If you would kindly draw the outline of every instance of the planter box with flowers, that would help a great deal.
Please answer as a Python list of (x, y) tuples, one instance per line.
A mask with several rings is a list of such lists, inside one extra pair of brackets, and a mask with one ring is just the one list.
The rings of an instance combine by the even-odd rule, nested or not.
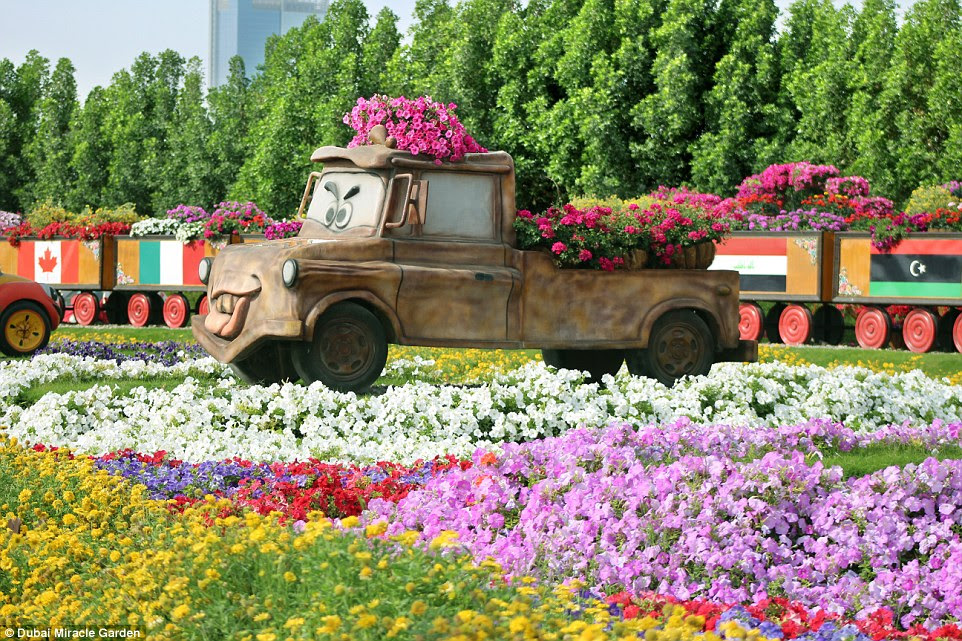
[[(197, 206), (181, 205), (167, 212), (167, 217), (148, 219), (134, 224), (129, 236), (117, 237), (116, 289), (135, 289), (142, 290), (175, 288), (182, 290), (203, 290), (203, 285), (198, 276), (198, 265), (203, 258), (214, 256), (227, 245), (243, 242), (242, 236), (248, 232), (262, 232), (272, 221), (253, 202), (241, 203), (224, 201), (218, 204), (212, 214)], [(254, 237), (263, 241), (263, 234)]]
[(539, 217), (526, 210), (519, 211), (514, 224), (520, 248), (548, 251), (560, 268), (590, 268), (611, 271), (618, 269), (707, 269), (713, 261), (716, 251), (715, 244), (725, 238), (729, 231), (729, 222), (715, 210), (720, 198), (683, 189), (662, 189), (653, 194), (647, 206), (630, 203), (620, 209), (592, 205), (581, 210), (570, 203), (561, 208), (551, 208)]
[(8, 242), (0, 244), (0, 271), (19, 275), (64, 290), (106, 289), (112, 286), (112, 273), (108, 267), (114, 260), (114, 236), (126, 233), (138, 217), (130, 204), (113, 209), (86, 210), (78, 215), (46, 203), (37, 207), (26, 218), (4, 212), (0, 216), (0, 228)]

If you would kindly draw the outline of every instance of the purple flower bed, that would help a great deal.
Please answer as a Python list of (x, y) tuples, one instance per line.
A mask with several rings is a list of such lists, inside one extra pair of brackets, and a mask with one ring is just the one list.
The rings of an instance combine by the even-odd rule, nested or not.
[(54, 354), (58, 353), (104, 360), (111, 360), (117, 362), (141, 360), (171, 366), (183, 361), (184, 357), (193, 358), (201, 358), (209, 355), (199, 344), (170, 341), (123, 343), (104, 343), (97, 341), (82, 341), (64, 340), (50, 343), (38, 354)]
[(843, 480), (841, 468), (826, 469), (804, 455), (826, 445), (842, 450), (874, 442), (958, 444), (962, 425), (935, 423), (919, 431), (893, 427), (871, 436), (859, 436), (837, 424), (817, 420), (801, 426), (747, 430), (721, 426), (698, 428), (686, 423), (634, 430), (623, 424), (597, 430), (579, 429), (559, 437), (526, 444), (506, 444), (499, 460), (486, 465), (480, 451), (472, 468), (443, 474), (396, 504), (375, 500), (370, 503), (369, 521), (387, 518), (389, 535), (413, 528), (428, 542), (444, 530), (454, 530), (475, 558), (493, 557), (514, 574), (531, 574), (549, 582), (577, 576), (600, 588), (638, 593), (652, 590), (682, 599), (705, 598), (720, 602), (752, 602), (769, 597), (784, 597), (810, 607), (859, 618), (883, 607), (892, 607), (903, 627), (920, 622), (933, 627), (962, 616), (962, 475), (962, 461), (935, 461), (884, 470), (860, 479)]

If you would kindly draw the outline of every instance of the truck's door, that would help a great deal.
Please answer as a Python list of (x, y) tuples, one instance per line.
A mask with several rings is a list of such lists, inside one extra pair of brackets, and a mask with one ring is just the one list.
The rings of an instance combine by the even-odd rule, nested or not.
[(513, 284), (512, 273), (505, 265), (505, 249), (500, 236), (500, 184), (498, 175), (439, 170), (420, 172), (420, 181), (428, 183), (428, 196), (423, 225), (405, 227), (392, 232), (390, 236), (395, 240), (395, 259), (402, 272), (396, 308), (404, 337), (443, 344), (502, 342), (507, 338), (507, 307)]

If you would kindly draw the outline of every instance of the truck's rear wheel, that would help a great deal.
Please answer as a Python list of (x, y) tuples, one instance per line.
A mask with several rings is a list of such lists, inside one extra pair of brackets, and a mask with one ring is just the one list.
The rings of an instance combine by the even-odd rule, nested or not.
[(343, 392), (350, 391), (359, 392), (367, 390), (381, 374), (385, 365), (387, 353), (387, 343), (385, 331), (375, 315), (365, 308), (355, 303), (343, 302), (333, 306), (318, 319), (314, 329), (314, 337), (312, 343), (296, 345), (292, 352), (294, 367), (306, 382), (320, 381), (329, 388)]
[(573, 370), (588, 371), (590, 375), (587, 382), (601, 382), (602, 377), (606, 374), (615, 375), (620, 368), (624, 358), (624, 350), (570, 350), (542, 349), (542, 355), (544, 363), (553, 367)]
[(653, 326), (649, 338), (647, 349), (629, 350), (626, 357), (629, 370), (632, 374), (653, 378), (670, 387), (680, 378), (687, 375), (704, 375), (709, 372), (714, 359), (714, 343), (710, 329), (702, 319), (691, 310), (674, 310), (660, 317)]
[(266, 344), (247, 357), (230, 364), (230, 368), (239, 379), (249, 384), (255, 385), (268, 385), (285, 381), (295, 381), (299, 378), (291, 358), (290, 344), (278, 341), (273, 341)]

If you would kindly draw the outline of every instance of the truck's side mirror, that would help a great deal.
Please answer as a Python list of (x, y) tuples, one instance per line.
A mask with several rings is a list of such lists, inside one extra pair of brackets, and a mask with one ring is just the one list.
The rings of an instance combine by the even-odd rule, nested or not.
[(394, 189), (399, 190), (399, 181), (406, 180), (407, 184), (401, 202), (401, 219), (395, 222), (389, 221), (385, 222), (385, 228), (390, 229), (400, 228), (407, 224), (420, 225), (424, 224), (428, 190), (428, 181), (415, 181), (412, 174), (397, 174), (394, 179)]

